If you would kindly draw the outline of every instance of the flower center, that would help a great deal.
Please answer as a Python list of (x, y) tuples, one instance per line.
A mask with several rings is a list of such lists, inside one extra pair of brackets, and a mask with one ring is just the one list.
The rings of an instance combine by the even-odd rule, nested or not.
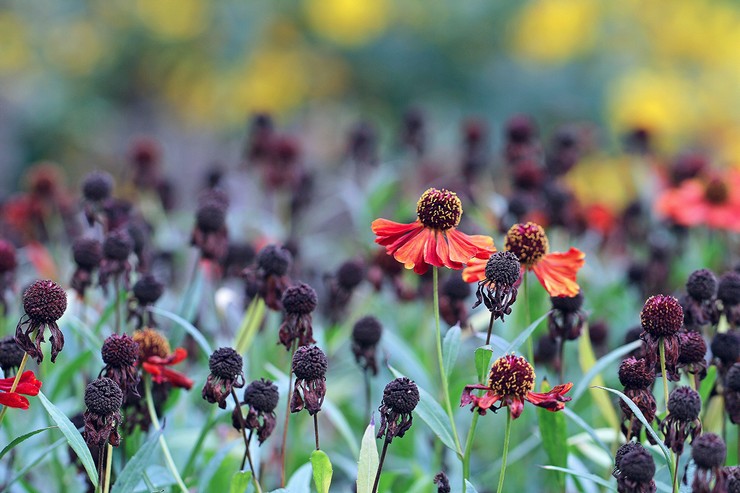
[(505, 249), (515, 254), (521, 263), (527, 267), (531, 267), (537, 263), (549, 250), (549, 244), (548, 239), (542, 227), (535, 223), (530, 222), (523, 224), (516, 224), (511, 227), (507, 233), (505, 240)]
[(462, 207), (461, 202), (455, 193), (444, 189), (440, 189), (430, 188), (424, 192), (417, 204), (417, 214), (420, 221), (426, 227), (445, 231), (457, 226), (459, 224), (462, 213)]
[(495, 394), (501, 396), (509, 396), (522, 398), (534, 389), (535, 375), (533, 367), (528, 363), (524, 357), (518, 357), (512, 354), (506, 355), (496, 360), (493, 364), (490, 371), (488, 385)]
[(729, 197), (729, 191), (727, 185), (721, 180), (717, 178), (714, 178), (707, 184), (704, 195), (706, 201), (712, 204), (718, 205), (726, 203)]
[(170, 353), (170, 346), (168, 341), (157, 331), (153, 329), (147, 328), (133, 333), (133, 340), (139, 344), (139, 353), (141, 361), (153, 356), (157, 356), (165, 359)]

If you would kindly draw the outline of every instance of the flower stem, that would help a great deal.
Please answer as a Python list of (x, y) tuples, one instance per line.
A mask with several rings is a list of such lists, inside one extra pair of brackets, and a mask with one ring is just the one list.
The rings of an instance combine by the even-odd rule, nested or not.
[[(292, 367), (289, 371), (289, 381), (287, 393), (286, 413), (284, 423), (281, 450), (281, 487), (285, 487), (286, 481), (287, 456), (286, 451), (288, 429), (289, 425), (290, 405), (292, 394), (292, 384), (293, 374)], [(296, 348), (296, 341), (293, 341), (290, 360), (292, 366), (292, 361)]]
[(113, 449), (111, 444), (107, 443), (106, 451), (105, 453), (106, 457), (105, 476), (104, 474), (103, 488), (102, 493), (108, 493), (110, 489), (112, 462)]
[(114, 292), (115, 300), (114, 306), (115, 316), (115, 333), (120, 335), (121, 331), (121, 321), (120, 300), (121, 296), (120, 287), (121, 278), (115, 278), (114, 281), (115, 288)]
[(387, 451), (388, 446), (390, 443), (390, 441), (386, 439), (384, 443), (379, 461), (379, 463), (374, 482), (372, 493), (377, 493), (381, 472), (383, 466)]
[(672, 490), (673, 493), (679, 493), (678, 482), (679, 470), (680, 456), (672, 452), (672, 456), (675, 462), (674, 467), (673, 475)]
[(233, 386), (231, 389), (231, 394), (234, 400), (237, 414), (245, 446), (245, 454), (241, 464), (240, 470), (244, 470), (245, 458), (248, 462), (257, 493), (262, 493), (261, 487), (257, 479), (257, 475), (252, 460), (249, 446), (251, 435), (248, 439), (246, 431), (246, 425), (239, 401)]
[(664, 338), (661, 337), (659, 343), (659, 347), (660, 365), (662, 377), (664, 394), (665, 405), (667, 411), (668, 398), (669, 400), (668, 380), (666, 370), (665, 351)]
[(319, 441), (319, 437), (318, 418), (317, 420), (318, 413), (314, 413), (313, 417), (315, 436), (315, 444), (316, 450), (320, 450)]
[(449, 419), (458, 457), (462, 460), (462, 448), (460, 443), (452, 410), (450, 401), (447, 375), (444, 365), (444, 360), (442, 350), (442, 340), (440, 323), (439, 304), (439, 292), (438, 269), (435, 265), (433, 268), (433, 303), (436, 332), (435, 339), (439, 370), (442, 383), (442, 387), (444, 406)]
[(492, 328), (494, 323), (495, 318), (493, 313), (491, 313), (486, 340), (486, 345), (490, 345), (490, 341), (492, 332)]
[(472, 445), (477, 424), (480, 415), (478, 412), (474, 412), (469, 431), (467, 436), (463, 460), (463, 482), (462, 489), (463, 493), (466, 493), (466, 480), (468, 480), (470, 476), (470, 458), (472, 449)]
[(363, 372), (364, 377), (366, 406), (365, 421), (369, 423), (370, 419), (372, 403), (371, 402), (371, 385), (370, 378), (367, 368)]
[[(168, 446), (164, 438), (164, 434), (160, 434), (159, 441), (167, 466), (174, 478), (179, 488), (182, 493), (188, 493), (188, 490), (175, 465)], [(157, 416), (152, 396), (152, 384), (151, 379), (147, 376), (145, 379), (145, 398), (151, 421), (156, 431), (161, 431), (161, 425)]]
[[(525, 319), (526, 327), (529, 327), (531, 324), (531, 318), (529, 297), (528, 278), (528, 272), (529, 271), (525, 270), (523, 276), (523, 287), (524, 303)], [(533, 364), (534, 360), (533, 335), (531, 335), (527, 340), (527, 356), (529, 361)]]
[[(28, 353), (24, 353), (24, 355), (17, 371), (13, 382), (10, 389), (9, 393), (15, 392), (19, 383), (19, 381), (24, 370), (28, 359)], [(0, 414), (0, 422), (1, 424), (9, 406), (4, 406)]]
[(503, 486), (507, 462), (510, 435), (511, 423), (511, 412), (506, 412), (507, 417), (507, 421), (505, 430), (504, 445), (502, 458), (502, 462), (498, 485), (496, 491), (500, 493), (504, 491)]

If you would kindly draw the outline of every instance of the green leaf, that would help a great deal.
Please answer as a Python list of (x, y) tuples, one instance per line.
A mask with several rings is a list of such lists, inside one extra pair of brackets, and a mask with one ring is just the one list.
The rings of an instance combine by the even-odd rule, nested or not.
[[(420, 401), (414, 411), (427, 425), (431, 430), (442, 442), (446, 446), (460, 455), (463, 454), (456, 447), (448, 417), (443, 409), (429, 393), (417, 384), (420, 396)], [(388, 367), (395, 377), (398, 378), (405, 376), (388, 364)]]
[[(641, 346), (642, 341), (638, 340), (618, 348), (608, 353), (594, 363), (575, 386), (570, 406), (574, 405), (578, 400), (588, 389), (592, 381), (596, 375), (600, 375), (605, 368), (613, 362), (621, 359), (625, 355)], [(587, 334), (584, 334), (584, 337), (588, 338)]]
[(69, 419), (45, 396), (43, 392), (39, 392), (38, 397), (52, 419), (56, 424), (65, 437), (68, 443), (80, 459), (85, 469), (92, 484), (97, 486), (98, 482), (98, 474), (94, 462), (87, 445), (79, 432)]
[(293, 473), (293, 474), (288, 481), (286, 488), (290, 493), (310, 493), (310, 484), (312, 473), (312, 468), (310, 463), (306, 463)]
[(715, 385), (717, 377), (717, 367), (713, 365), (707, 369), (707, 375), (702, 381), (699, 389), (699, 393), (701, 397), (701, 402), (706, 403)]
[(504, 352), (506, 354), (516, 351), (532, 334), (536, 329), (541, 322), (550, 314), (547, 312), (536, 320), (516, 337), (509, 345)]
[(154, 452), (157, 447), (159, 438), (163, 430), (158, 430), (151, 433), (144, 443), (130, 460), (126, 464), (111, 489), (111, 493), (124, 493), (133, 491), (141, 479), (146, 469), (151, 463), (151, 458)]
[(708, 402), (704, 402), (703, 408), (704, 412), (702, 423), (703, 432), (711, 432), (722, 436), (724, 416), (724, 399), (722, 395), (714, 395)]
[(12, 449), (19, 444), (35, 435), (50, 429), (56, 429), (56, 426), (47, 427), (35, 430), (20, 436), (12, 440), (0, 453), (0, 460)]
[(91, 331), (90, 329), (82, 320), (75, 316), (70, 314), (69, 315), (65, 314), (65, 319), (63, 323), (65, 324), (62, 329), (64, 333), (67, 326), (70, 332), (75, 332), (80, 335), (90, 349), (91, 351), (99, 353), (100, 348), (104, 342), (95, 334), (99, 334), (99, 329), (96, 329), (96, 332)]
[(355, 433), (340, 408), (331, 400), (326, 397), (322, 405), (322, 412), (345, 440), (353, 455), (357, 455), (359, 452), (359, 445)]
[(358, 462), (357, 493), (372, 493), (372, 489), (379, 462), (379, 456), (376, 444), (374, 419), (367, 427), (362, 438)]
[[(114, 314), (117, 307), (121, 304), (125, 303), (125, 299), (127, 295), (127, 290), (121, 289), (117, 296), (114, 296), (112, 300), (106, 306), (103, 312), (98, 319), (98, 320), (93, 329), (93, 334), (101, 334), (102, 328)], [(86, 328), (85, 324), (81, 324), (82, 327)], [(102, 342), (101, 344), (96, 347), (102, 346)]]
[(461, 328), (456, 324), (448, 330), (443, 339), (443, 360), (448, 377), (450, 375), (453, 367), (458, 357), (461, 340)]
[(3, 485), (7, 488), (17, 481), (23, 478), (28, 472), (45, 459), (51, 457), (53, 451), (65, 443), (66, 439), (61, 437), (60, 439), (41, 451), (34, 459), (19, 470), (15, 476)]
[(151, 305), (148, 310), (154, 313), (165, 317), (176, 323), (186, 330), (193, 338), (207, 356), (211, 355), (213, 351), (210, 345), (200, 331), (187, 320), (174, 313)]
[(490, 346), (481, 346), (476, 349), (474, 358), (478, 380), (479, 384), (485, 382), (490, 368), (490, 361), (492, 357), (493, 351)]
[(232, 477), (230, 485), (230, 493), (244, 493), (246, 490), (252, 477), (251, 471), (237, 471)]
[(266, 311), (266, 306), (264, 300), (258, 296), (252, 300), (245, 313), (235, 337), (234, 346), (235, 350), (240, 354), (245, 354), (249, 348), (264, 318)]
[(616, 491), (614, 485), (600, 477), (593, 474), (588, 474), (566, 468), (555, 466), (539, 466), (546, 470), (557, 471), (573, 476), (583, 478), (591, 481), (611, 491)]
[[(615, 411), (611, 401), (607, 395), (590, 388), (590, 392), (595, 403), (601, 414), (606, 420), (610, 427), (616, 429), (619, 427), (620, 421)], [(591, 342), (587, 332), (578, 340), (579, 352), (579, 361), (582, 371), (587, 374), (592, 367), (596, 365), (596, 361), (595, 356)], [(601, 374), (593, 374), (590, 379), (595, 386), (605, 386), (604, 380)]]
[(310, 460), (313, 471), (313, 480), (318, 493), (328, 493), (330, 488), (333, 471), (332, 465), (327, 454), (321, 450), (315, 450), (311, 453)]
[(221, 446), (206, 465), (199, 473), (199, 479), (197, 491), (210, 491), (209, 488), (211, 482), (218, 471), (222, 463), (231, 450), (237, 445), (244, 442), (240, 440), (234, 440), (229, 443)]
[(465, 483), (467, 493), (477, 493), (477, 491), (473, 484), (469, 482), (466, 478)]
[(646, 419), (643, 414), (634, 402), (628, 397), (620, 391), (606, 387), (596, 386), (596, 388), (616, 394), (626, 403), (633, 413), (640, 421), (659, 446), (665, 458), (670, 471), (673, 471), (673, 465), (671, 459), (670, 452), (655, 431), (651, 425)]
[(593, 441), (600, 447), (609, 455), (612, 456), (612, 451), (599, 437), (597, 432), (577, 414), (574, 412), (567, 406), (561, 411), (565, 416), (569, 418), (579, 426), (585, 431), (586, 431)]
[[(541, 434), (543, 446), (548, 457), (550, 464), (559, 467), (563, 467), (567, 466), (568, 449), (567, 444), (567, 427), (565, 417), (561, 412), (553, 412), (543, 408), (537, 408), (540, 434)], [(560, 490), (565, 492), (565, 477), (560, 471), (556, 476), (557, 482)], [(547, 381), (543, 381), (540, 392), (548, 392), (551, 388)]]

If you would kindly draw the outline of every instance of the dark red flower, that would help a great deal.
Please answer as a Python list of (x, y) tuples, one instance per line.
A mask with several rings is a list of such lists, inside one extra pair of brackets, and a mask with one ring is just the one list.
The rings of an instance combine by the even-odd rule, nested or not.
[(174, 353), (170, 353), (170, 347), (168, 342), (160, 333), (153, 329), (144, 329), (134, 333), (133, 340), (138, 343), (140, 348), (139, 359), (142, 368), (151, 375), (154, 382), (161, 384), (166, 382), (180, 388), (191, 389), (194, 382), (183, 374), (170, 369), (169, 367), (179, 363), (187, 358), (187, 351), (183, 348), (177, 348)]

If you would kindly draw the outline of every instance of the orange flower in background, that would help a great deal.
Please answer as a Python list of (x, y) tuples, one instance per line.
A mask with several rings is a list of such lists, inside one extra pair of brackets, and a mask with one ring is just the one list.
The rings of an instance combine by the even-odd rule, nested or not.
[[(549, 241), (542, 227), (535, 223), (529, 222), (516, 224), (509, 229), (505, 241), (505, 250), (514, 253), (520, 261), (522, 272), (526, 270), (533, 271), (538, 279), (550, 296), (561, 296), (574, 297), (579, 293), (580, 288), (576, 281), (577, 273), (585, 263), (585, 254), (572, 246), (567, 253), (549, 252)], [(473, 260), (463, 272), (463, 279), (467, 282), (477, 282), (485, 278), (485, 271), (486, 261)]]
[(134, 332), (133, 339), (139, 346), (139, 361), (144, 371), (152, 375), (152, 379), (156, 384), (169, 383), (177, 387), (191, 389), (194, 382), (183, 374), (167, 368), (183, 361), (187, 358), (187, 351), (182, 348), (177, 348), (174, 353), (170, 353), (170, 347), (168, 341), (156, 330), (148, 328)]
[(453, 269), (461, 269), (474, 258), (487, 260), (491, 253), (495, 251), (492, 238), (482, 235), (466, 235), (456, 229), (463, 213), (461, 202), (455, 193), (444, 189), (430, 188), (422, 195), (417, 204), (417, 220), (409, 224), (403, 224), (384, 219), (376, 219), (372, 224), (372, 230), (377, 236), (375, 242), (386, 247), (386, 252), (400, 262), (408, 269), (413, 269), (416, 274), (424, 274), (429, 266), (446, 267)]
[(740, 232), (740, 172), (732, 171), (723, 177), (715, 177), (706, 182), (696, 179), (685, 180), (676, 188), (672, 188), (665, 191), (660, 195), (655, 203), (655, 209), (661, 215), (670, 219), (679, 225), (686, 226), (705, 225), (710, 228)]
[(29, 401), (23, 394), (32, 396), (38, 395), (42, 382), (37, 379), (32, 371), (26, 371), (21, 375), (16, 388), (13, 392), (9, 392), (15, 379), (14, 377), (0, 379), (0, 405), (8, 407), (17, 408), (25, 410), (29, 408)]

